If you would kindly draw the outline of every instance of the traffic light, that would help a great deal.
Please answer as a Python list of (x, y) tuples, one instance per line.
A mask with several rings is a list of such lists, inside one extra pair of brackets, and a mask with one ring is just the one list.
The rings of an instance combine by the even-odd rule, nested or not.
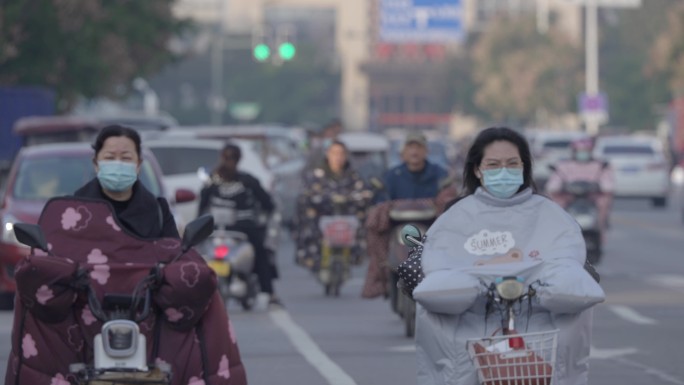
[(254, 59), (258, 62), (265, 62), (271, 58), (271, 47), (269, 43), (269, 30), (261, 27), (256, 27), (252, 32), (252, 55)]
[(253, 55), (256, 60), (260, 62), (263, 62), (269, 59), (271, 53), (268, 45), (264, 43), (259, 43), (254, 46), (253, 51)]
[(287, 61), (292, 60), (294, 57), (296, 53), (296, 48), (294, 44), (290, 42), (284, 42), (279, 45), (278, 50), (279, 55), (282, 60)]
[(288, 61), (292, 60), (295, 56), (296, 52), (296, 48), (294, 43), (296, 34), (294, 26), (289, 24), (285, 24), (283, 25), (279, 25), (276, 29), (276, 40), (278, 52), (279, 59), (283, 61)]

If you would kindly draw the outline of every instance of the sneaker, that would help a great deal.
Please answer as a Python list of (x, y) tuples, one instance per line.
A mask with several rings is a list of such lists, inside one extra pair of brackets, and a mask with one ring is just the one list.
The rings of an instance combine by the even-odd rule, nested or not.
[(269, 307), (284, 307), (284, 306), (280, 299), (276, 296), (275, 295), (271, 295), (271, 296), (268, 303)]

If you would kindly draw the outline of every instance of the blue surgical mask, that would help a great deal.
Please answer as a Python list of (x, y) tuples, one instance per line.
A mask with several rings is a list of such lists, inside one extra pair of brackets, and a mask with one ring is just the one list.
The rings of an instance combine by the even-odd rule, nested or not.
[(137, 179), (137, 167), (135, 163), (112, 160), (102, 160), (98, 162), (99, 170), (97, 174), (97, 177), (102, 187), (106, 190), (114, 192), (121, 192), (126, 190), (132, 186)]
[(523, 169), (519, 168), (499, 168), (495, 169), (481, 170), (483, 177), (483, 184), (489, 193), (498, 198), (504, 199), (512, 197), (518, 190), (523, 183)]

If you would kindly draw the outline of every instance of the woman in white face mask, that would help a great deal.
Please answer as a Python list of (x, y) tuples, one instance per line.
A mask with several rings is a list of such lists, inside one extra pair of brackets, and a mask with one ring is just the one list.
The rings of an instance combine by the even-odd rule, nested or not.
[(475, 366), (466, 349), (466, 340), (491, 337), (501, 325), (502, 318), (488, 295), (488, 287), (498, 279), (507, 276), (517, 277), (527, 287), (533, 284), (536, 291), (533, 301), (520, 303), (517, 325), (520, 333), (548, 332), (559, 328), (557, 366), (554, 381), (555, 385), (586, 385), (591, 334), (591, 307), (604, 300), (604, 293), (592, 276), (585, 270), (586, 250), (580, 227), (559, 205), (537, 193), (532, 177), (532, 161), (528, 144), (522, 135), (507, 127), (495, 127), (482, 130), (468, 151), (463, 177), (464, 187), (461, 197), (434, 222), (425, 235), (421, 258), (424, 277), (411, 292), (418, 305), (416, 319), (416, 338), (418, 365), (418, 385), (478, 385)]
[(139, 134), (132, 128), (119, 125), (111, 125), (103, 128), (99, 133), (93, 145), (95, 152), (93, 160), (96, 177), (74, 193), (76, 197), (86, 197), (107, 200), (113, 207), (119, 221), (124, 227), (135, 235), (142, 238), (179, 237), (175, 221), (165, 198), (161, 197), (156, 197), (138, 181), (138, 175), (142, 164), (141, 141)]

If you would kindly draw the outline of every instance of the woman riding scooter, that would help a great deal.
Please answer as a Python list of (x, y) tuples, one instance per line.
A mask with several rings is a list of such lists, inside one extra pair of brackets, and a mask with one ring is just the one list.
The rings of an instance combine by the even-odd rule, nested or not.
[[(103, 128), (94, 143), (94, 160), (97, 177), (77, 192), (78, 197), (55, 198), (46, 204), (38, 222), (45, 250), (35, 249), (16, 266), (17, 296), (11, 350), (4, 384), (66, 384), (79, 381), (71, 365), (83, 363), (92, 366), (93, 356), (97, 356), (95, 337), (102, 328), (99, 305), (128, 307), (132, 319), (141, 313), (149, 314), (137, 324), (149, 347), (141, 360), (150, 367), (170, 367), (173, 385), (203, 381), (207, 384), (246, 384), (245, 371), (226, 310), (216, 290), (215, 276), (195, 251), (183, 248), (165, 200), (151, 195), (137, 179), (141, 161), (140, 138), (135, 130), (120, 125)], [(134, 304), (148, 304), (144, 312)], [(149, 291), (150, 297), (140, 295)]]

